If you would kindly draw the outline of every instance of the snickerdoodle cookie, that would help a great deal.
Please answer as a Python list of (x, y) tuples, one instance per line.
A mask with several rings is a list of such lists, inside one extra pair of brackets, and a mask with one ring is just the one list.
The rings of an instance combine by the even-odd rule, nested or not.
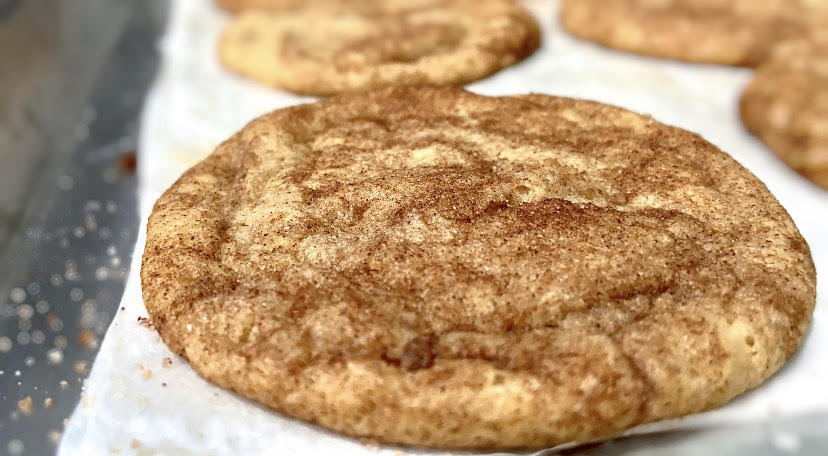
[(446, 86), (442, 88), (392, 88), (278, 110), (251, 122), (178, 180), (157, 202), (149, 221), (141, 274), (144, 300), (153, 323), (168, 346), (207, 379), (286, 414), (351, 435), (385, 442), (453, 448), (539, 447), (611, 436), (631, 426), (715, 408), (767, 379), (795, 352), (806, 330), (815, 301), (815, 273), (809, 248), (786, 212), (758, 179), (702, 137), (623, 109), (587, 101), (541, 95), (489, 98)]
[(327, 5), (312, 4), (306, 8), (282, 12), (248, 10), (234, 17), (219, 39), (219, 58), (228, 69), (263, 83), (297, 93), (319, 95), (364, 91), (382, 87), (413, 84), (460, 85), (483, 78), (524, 59), (536, 50), (540, 41), (539, 27), (527, 10), (510, 0), (389, 0), (383, 2)]
[(828, 0), (568, 0), (564, 0), (561, 15), (562, 25), (574, 35), (610, 47), (646, 55), (696, 62), (704, 62), (743, 66), (756, 66), (767, 56), (774, 45), (786, 39), (806, 36), (814, 30), (828, 27)]
[(759, 67), (753, 80), (742, 95), (740, 107), (741, 116), (746, 128), (763, 141), (781, 159), (793, 169), (819, 186), (828, 190), (828, 33), (811, 39), (788, 42), (779, 46), (765, 63)]

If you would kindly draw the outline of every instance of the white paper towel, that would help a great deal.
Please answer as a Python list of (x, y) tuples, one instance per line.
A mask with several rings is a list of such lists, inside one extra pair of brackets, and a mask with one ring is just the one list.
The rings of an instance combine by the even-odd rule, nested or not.
[[(147, 314), (140, 295), (139, 273), (146, 219), (155, 200), (182, 172), (210, 153), (219, 143), (255, 117), (270, 110), (311, 100), (263, 87), (229, 74), (219, 66), (215, 52), (216, 38), (227, 18), (210, 0), (174, 0), (168, 30), (161, 43), (162, 67), (143, 112), (139, 151), (140, 205), (141, 229), (122, 305), (105, 337), (81, 401), (65, 431), (58, 454), (67, 456), (108, 454), (167, 455), (328, 454), (349, 455), (434, 454), (446, 452), (370, 446), (282, 416), (206, 382), (167, 349), (155, 332), (137, 323), (136, 318)], [(543, 47), (528, 60), (467, 88), (488, 95), (536, 92), (595, 99), (652, 115), (658, 120), (699, 133), (731, 155), (762, 179), (789, 212), (809, 243), (820, 275), (828, 274), (828, 194), (798, 176), (744, 130), (737, 113), (738, 95), (751, 76), (751, 70), (708, 65), (697, 65), (646, 58), (608, 50), (568, 37), (556, 21), (558, 2), (550, 0), (526, 0), (544, 29)], [(828, 389), (821, 386), (828, 374), (828, 320), (826, 313), (828, 291), (824, 280), (818, 284), (818, 306), (802, 349), (779, 373), (762, 386), (718, 410), (681, 419), (638, 427), (634, 432), (740, 423), (828, 410)], [(163, 367), (165, 357), (172, 359), (172, 366)]]

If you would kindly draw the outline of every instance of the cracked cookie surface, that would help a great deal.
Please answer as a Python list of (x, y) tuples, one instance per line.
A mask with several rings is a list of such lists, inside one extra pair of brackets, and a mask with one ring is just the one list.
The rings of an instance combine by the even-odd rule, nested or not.
[(279, 12), (250, 10), (236, 16), (223, 32), (218, 45), (219, 59), (228, 69), (262, 83), (301, 94), (320, 95), (363, 91), (396, 85), (460, 85), (486, 77), (531, 55), (540, 45), (540, 30), (528, 11), (510, 0), (392, 0), (385, 2), (340, 3), (337, 7), (316, 4), (297, 10)]
[(351, 435), (385, 442), (453, 448), (541, 447), (610, 436), (634, 425), (711, 409), (764, 381), (795, 351), (807, 326), (815, 302), (815, 272), (807, 245), (783, 208), (754, 176), (701, 137), (619, 108), (586, 101), (540, 95), (489, 98), (454, 88), (394, 88), (278, 110), (253, 121), (180, 179), (158, 200), (150, 218), (141, 274), (145, 304), (163, 340), (205, 378), (284, 413)]
[(740, 102), (741, 117), (747, 129), (763, 141), (785, 163), (802, 175), (824, 189), (828, 190), (828, 33), (824, 32), (810, 39), (787, 42), (779, 46), (768, 60), (758, 68), (753, 80), (742, 95)]
[(828, 1), (824, 0), (614, 0), (610, 2), (602, 0), (564, 0), (561, 15), (562, 25), (573, 35), (613, 48), (650, 56), (705, 63), (715, 63), (742, 66), (757, 66), (768, 56), (773, 46), (787, 39), (804, 37), (820, 29), (828, 28)]

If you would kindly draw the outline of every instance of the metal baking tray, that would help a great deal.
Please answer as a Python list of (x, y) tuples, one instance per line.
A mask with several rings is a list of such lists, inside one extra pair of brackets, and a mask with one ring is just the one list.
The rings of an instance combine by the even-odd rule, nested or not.
[(159, 0), (40, 0), (34, 1), (0, 0), (0, 455), (53, 455), (65, 420), (76, 405), (98, 345), (120, 301), (138, 226), (136, 203), (135, 148), (137, 120), (145, 94), (157, 70), (158, 56), (155, 47), (165, 23), (167, 3)]

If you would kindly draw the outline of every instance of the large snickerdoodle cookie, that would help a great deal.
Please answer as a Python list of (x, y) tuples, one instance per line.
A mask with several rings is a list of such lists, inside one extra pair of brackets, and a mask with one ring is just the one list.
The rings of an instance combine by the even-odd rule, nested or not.
[(828, 27), (828, 1), (822, 0), (564, 0), (561, 15), (562, 25), (574, 35), (610, 47), (646, 55), (696, 62), (705, 62), (744, 66), (756, 66), (768, 55), (773, 46), (785, 39), (803, 37), (820, 28)]
[(809, 40), (792, 41), (779, 46), (765, 63), (759, 67), (753, 80), (742, 95), (740, 107), (741, 117), (747, 129), (757, 136), (787, 164), (799, 173), (821, 187), (828, 190), (828, 33)]
[(149, 221), (141, 274), (144, 299), (153, 323), (168, 346), (207, 379), (286, 414), (352, 435), (386, 442), (454, 448), (540, 447), (610, 436), (635, 425), (715, 408), (767, 379), (792, 355), (801, 341), (815, 302), (815, 273), (809, 249), (788, 215), (758, 179), (701, 137), (622, 109), (587, 101), (540, 95), (489, 98), (454, 88), (393, 88), (283, 109), (254, 120), (176, 182), (157, 202)]
[(540, 31), (532, 16), (522, 7), (510, 0), (389, 0), (384, 2), (347, 4), (338, 6), (312, 5), (306, 8), (284, 12), (249, 10), (235, 17), (223, 33), (219, 43), (219, 59), (230, 70), (266, 84), (301, 94), (326, 95), (347, 92), (359, 92), (382, 87), (413, 84), (458, 85), (481, 79), (529, 56), (539, 47)]

